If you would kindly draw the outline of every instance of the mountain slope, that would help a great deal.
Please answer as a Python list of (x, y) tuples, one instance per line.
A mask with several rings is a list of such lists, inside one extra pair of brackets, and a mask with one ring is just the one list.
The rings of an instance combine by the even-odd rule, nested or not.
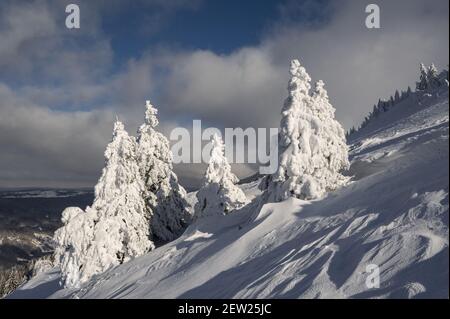
[[(205, 218), (191, 225), (180, 238), (145, 255), (96, 277), (78, 290), (60, 289), (58, 269), (38, 275), (9, 297), (14, 298), (177, 298), (370, 298), (427, 298), (431, 297), (448, 298), (449, 261), (448, 204), (449, 165), (448, 140), (448, 93), (438, 99), (404, 113), (392, 120), (372, 124), (371, 128), (359, 133), (351, 142), (351, 173), (354, 177), (351, 184), (318, 201), (303, 201), (292, 198), (280, 203), (260, 204), (258, 196), (244, 209), (227, 216)], [(371, 264), (378, 265), (380, 272), (380, 288), (368, 288), (365, 283), (368, 275), (366, 267)], [(242, 186), (245, 191), (255, 196), (257, 183)]]

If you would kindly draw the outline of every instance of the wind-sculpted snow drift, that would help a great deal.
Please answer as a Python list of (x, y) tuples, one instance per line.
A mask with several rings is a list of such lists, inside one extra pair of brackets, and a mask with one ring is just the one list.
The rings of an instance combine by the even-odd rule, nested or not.
[[(307, 201), (291, 198), (279, 203), (262, 204), (257, 193), (257, 182), (241, 187), (253, 197), (253, 201), (243, 208), (225, 216), (212, 216), (197, 220), (176, 240), (93, 278), (78, 289), (64, 289), (59, 285), (60, 275), (57, 268), (37, 276), (12, 294), (11, 298), (301, 298), (449, 298), (448, 200), (448, 147), (448, 91), (439, 97), (427, 100), (428, 105), (403, 105), (396, 109), (397, 114), (404, 112), (405, 116), (389, 121), (372, 122), (371, 127), (359, 133), (350, 143), (350, 175), (354, 176), (351, 183), (319, 200)], [(380, 288), (366, 287), (367, 268), (371, 264), (378, 265), (380, 272)], [(188, 199), (195, 202), (195, 194), (190, 193)]]

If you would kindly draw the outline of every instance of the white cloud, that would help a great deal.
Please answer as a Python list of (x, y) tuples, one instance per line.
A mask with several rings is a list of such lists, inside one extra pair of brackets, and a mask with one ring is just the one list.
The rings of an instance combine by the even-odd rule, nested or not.
[(367, 30), (364, 23), (366, 15), (363, 3), (354, 1), (342, 1), (328, 24), (321, 28), (312, 29), (293, 23), (291, 18), (286, 25), (280, 22), (259, 46), (242, 48), (228, 55), (219, 55), (209, 51), (196, 51), (174, 54), (168, 65), (169, 75), (165, 81), (164, 101), (173, 111), (180, 112), (226, 126), (277, 126), (279, 113), (286, 94), (289, 59), (299, 58), (314, 80), (324, 80), (331, 99), (337, 110), (337, 117), (347, 128), (358, 124), (380, 97), (388, 97), (398, 89), (405, 89), (418, 78), (418, 62), (435, 63), (442, 68), (448, 64), (448, 1), (432, 1), (425, 5), (423, 1), (380, 1), (382, 16), (382, 28), (378, 30)]
[(280, 69), (276, 67), (266, 53), (258, 48), (245, 48), (227, 56), (220, 56), (208, 51), (195, 51), (175, 56), (169, 66), (170, 71), (167, 80), (163, 99), (172, 112), (187, 114), (194, 118), (202, 119), (219, 125), (231, 127), (238, 126), (267, 126), (271, 121), (267, 118), (272, 118), (279, 113), (279, 106), (283, 102), (280, 98), (286, 84), (286, 77)]
[(0, 166), (0, 186), (15, 186), (24, 181), (45, 186), (49, 183), (60, 182), (65, 185), (82, 184), (86, 185), (94, 182), (100, 172), (103, 160), (101, 152), (109, 138), (113, 116), (110, 111), (70, 112), (52, 111), (46, 107), (37, 105), (26, 99), (17, 96), (7, 87), (0, 85), (0, 143), (1, 147)]

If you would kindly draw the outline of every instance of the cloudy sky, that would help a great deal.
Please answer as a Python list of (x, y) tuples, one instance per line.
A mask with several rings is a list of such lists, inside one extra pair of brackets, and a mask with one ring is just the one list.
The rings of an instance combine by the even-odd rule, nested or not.
[[(365, 7), (369, 2), (359, 0), (317, 1), (265, 0), (227, 1), (177, 0), (121, 1), (117, 0), (81, 1), (17, 1), (1, 0), (0, 5), (0, 187), (77, 187), (94, 186), (103, 165), (103, 151), (111, 136), (112, 123), (117, 114), (132, 135), (143, 119), (145, 99), (150, 99), (160, 111), (161, 130), (168, 134), (172, 128), (179, 126), (190, 127), (193, 119), (201, 119), (205, 127), (277, 127), (282, 103), (287, 93), (288, 69), (290, 59), (298, 57), (313, 79), (324, 81), (339, 121), (347, 128), (358, 124), (379, 98), (387, 98), (397, 90), (413, 86), (418, 76), (418, 62), (435, 63), (438, 68), (448, 67), (449, 31), (448, 0), (419, 0), (375, 1), (381, 8), (381, 29), (365, 28)], [(196, 184), (201, 176), (201, 167), (180, 164), (176, 169), (182, 183), (188, 187)], [(65, 26), (65, 6), (70, 3), (78, 3), (81, 13), (81, 28), (68, 30)], [(235, 169), (241, 177), (251, 173), (248, 167), (240, 166)]]

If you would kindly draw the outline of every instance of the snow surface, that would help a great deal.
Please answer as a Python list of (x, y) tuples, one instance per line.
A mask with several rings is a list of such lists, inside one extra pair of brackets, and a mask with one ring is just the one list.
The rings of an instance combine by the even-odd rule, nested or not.
[[(11, 298), (270, 298), (449, 298), (448, 199), (449, 170), (448, 128), (448, 93), (429, 105), (387, 121), (375, 121), (354, 139), (350, 151), (352, 183), (320, 200), (308, 201), (291, 198), (279, 203), (259, 204), (255, 183), (241, 187), (255, 199), (249, 205), (228, 215), (205, 217), (194, 222), (181, 237), (144, 255), (95, 277), (78, 289), (63, 289), (59, 284), (60, 276), (57, 268), (39, 274), (12, 294)], [(380, 267), (380, 288), (366, 288), (366, 266), (374, 263)], [(193, 202), (196, 194), (189, 194), (188, 201)]]

